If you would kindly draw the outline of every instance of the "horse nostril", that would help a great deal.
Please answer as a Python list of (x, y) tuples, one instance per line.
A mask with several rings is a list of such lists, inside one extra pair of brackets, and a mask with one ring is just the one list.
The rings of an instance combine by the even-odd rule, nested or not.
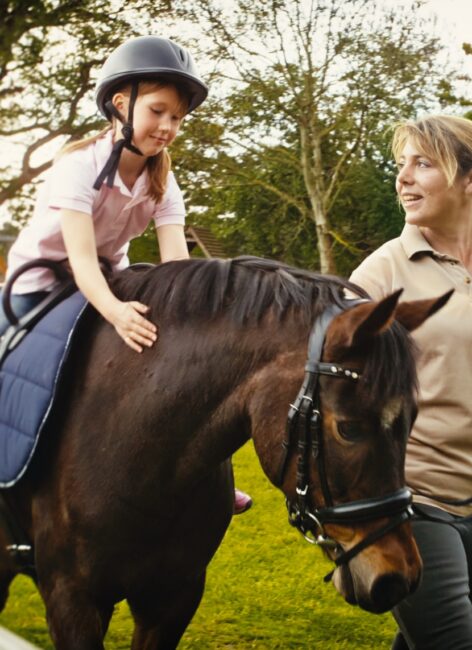
[(390, 573), (382, 576), (375, 580), (372, 587), (370, 595), (371, 604), (369, 610), (376, 613), (382, 613), (387, 611), (396, 605), (412, 591), (417, 587), (416, 583), (413, 588), (403, 575), (398, 573)]

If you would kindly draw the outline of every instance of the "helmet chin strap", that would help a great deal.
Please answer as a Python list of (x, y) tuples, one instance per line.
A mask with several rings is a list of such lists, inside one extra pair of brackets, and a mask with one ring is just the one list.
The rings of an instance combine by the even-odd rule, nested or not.
[(121, 130), (123, 137), (115, 142), (109, 157), (94, 183), (93, 188), (99, 190), (105, 180), (107, 186), (112, 188), (122, 152), (124, 148), (129, 150), (138, 155), (143, 155), (142, 152), (131, 143), (133, 135), (133, 118), (134, 106), (138, 95), (139, 81), (133, 81), (131, 87), (131, 91), (128, 112), (128, 120), (124, 122), (123, 117), (111, 100), (107, 101), (105, 105), (108, 112), (118, 119), (123, 125)]

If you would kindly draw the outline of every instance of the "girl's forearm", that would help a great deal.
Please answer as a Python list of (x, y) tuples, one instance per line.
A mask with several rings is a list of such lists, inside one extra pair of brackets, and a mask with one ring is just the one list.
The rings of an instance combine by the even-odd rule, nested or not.
[(61, 213), (61, 229), (70, 265), (77, 285), (86, 298), (100, 313), (105, 319), (114, 324), (118, 310), (122, 304), (112, 293), (99, 266), (93, 223), (90, 215), (76, 211), (63, 209)]
[(121, 305), (121, 303), (114, 295), (110, 289), (99, 267), (98, 262), (93, 263), (93, 260), (74, 260), (70, 259), (70, 262), (76, 283), (80, 290), (87, 299), (107, 321), (114, 324), (116, 312)]

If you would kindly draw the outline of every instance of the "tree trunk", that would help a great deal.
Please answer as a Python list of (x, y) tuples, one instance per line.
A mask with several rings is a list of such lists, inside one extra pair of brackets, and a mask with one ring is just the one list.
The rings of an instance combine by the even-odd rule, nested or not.
[(319, 139), (309, 132), (308, 126), (301, 124), (300, 128), (301, 150), (301, 160), (304, 179), (314, 221), (316, 226), (317, 238), (317, 245), (320, 262), (320, 269), (321, 273), (336, 274), (336, 268), (332, 252), (332, 239), (329, 233), (329, 218), (324, 205), (324, 185), (322, 171), (322, 159), (320, 143)]

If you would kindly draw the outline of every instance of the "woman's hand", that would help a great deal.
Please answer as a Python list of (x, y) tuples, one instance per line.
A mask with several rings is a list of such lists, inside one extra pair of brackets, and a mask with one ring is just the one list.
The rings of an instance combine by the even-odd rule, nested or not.
[(140, 353), (143, 351), (143, 346), (150, 347), (155, 343), (158, 337), (157, 332), (157, 327), (152, 323), (141, 315), (147, 313), (150, 309), (145, 305), (135, 300), (130, 302), (120, 302), (114, 312), (113, 316), (110, 320), (119, 335), (130, 348)]

